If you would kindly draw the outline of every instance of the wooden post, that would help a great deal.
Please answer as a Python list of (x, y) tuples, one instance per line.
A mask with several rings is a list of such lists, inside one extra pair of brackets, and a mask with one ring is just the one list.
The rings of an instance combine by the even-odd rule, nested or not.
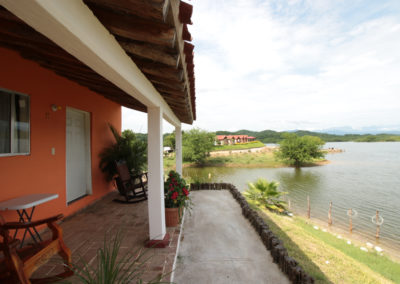
[(349, 212), (349, 230), (351, 234), (353, 229), (352, 222), (352, 209), (350, 209)]
[(379, 216), (379, 212), (377, 209), (376, 214), (376, 226), (377, 224), (376, 233), (376, 238), (379, 239), (380, 235), (380, 231)]
[(332, 211), (332, 202), (330, 202), (328, 217), (328, 225), (331, 226), (332, 224), (332, 213), (331, 215)]
[(291, 201), (292, 200), (288, 199), (288, 208), (291, 209)]
[(307, 214), (309, 220), (310, 218), (310, 200), (308, 195), (307, 197), (308, 209)]

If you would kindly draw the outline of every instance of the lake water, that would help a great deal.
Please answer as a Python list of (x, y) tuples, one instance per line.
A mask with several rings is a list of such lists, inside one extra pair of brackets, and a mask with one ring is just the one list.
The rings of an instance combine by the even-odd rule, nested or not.
[(400, 256), (400, 142), (364, 143), (343, 142), (341, 143), (328, 143), (324, 146), (344, 149), (342, 153), (329, 154), (325, 157), (331, 162), (327, 165), (297, 169), (293, 168), (234, 168), (220, 167), (198, 168), (185, 168), (183, 174), (205, 182), (225, 182), (234, 184), (241, 192), (247, 188), (247, 183), (261, 177), (279, 182), (280, 190), (289, 192), (286, 198), (291, 200), (291, 209), (299, 214), (305, 215), (307, 208), (307, 196), (309, 196), (311, 205), (311, 218), (327, 223), (328, 217), (329, 204), (332, 200), (333, 227), (348, 230), (349, 218), (346, 211), (351, 208), (358, 213), (353, 219), (353, 233), (360, 236), (364, 239), (376, 244), (375, 236), (376, 226), (371, 219), (375, 215), (377, 209), (384, 220), (380, 230), (381, 236), (378, 244), (391, 248), (396, 255)]

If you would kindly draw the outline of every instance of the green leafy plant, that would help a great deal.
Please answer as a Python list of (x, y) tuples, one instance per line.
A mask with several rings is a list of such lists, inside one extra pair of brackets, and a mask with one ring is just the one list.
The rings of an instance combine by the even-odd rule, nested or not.
[(129, 130), (123, 131), (121, 136), (118, 132), (112, 125), (109, 125), (111, 131), (115, 139), (116, 143), (115, 143), (108, 147), (103, 149), (99, 156), (100, 158), (100, 162), (99, 167), (106, 175), (107, 180), (112, 180), (115, 175), (117, 174), (117, 170), (115, 166), (115, 161), (125, 160), (129, 169), (131, 170), (134, 175), (140, 174), (145, 169), (147, 161), (147, 144), (144, 140), (139, 138), (133, 131)]
[(175, 133), (171, 133), (169, 134), (165, 134), (163, 138), (164, 146), (165, 147), (171, 147), (174, 151), (176, 147), (176, 142)]
[[(120, 254), (121, 243), (123, 238), (123, 235), (119, 230), (116, 235), (112, 238), (105, 236), (102, 248), (98, 249), (96, 260), (98, 265), (91, 265), (81, 257), (76, 264), (71, 265), (74, 272), (74, 279), (73, 283), (98, 284), (114, 284), (143, 283), (142, 276), (146, 271), (146, 262), (153, 256), (147, 256), (148, 250), (141, 252), (140, 249), (133, 251), (129, 251), (121, 255)], [(161, 278), (166, 275), (159, 275), (148, 283), (170, 283), (168, 282), (161, 282)]]
[(212, 150), (214, 146), (214, 140), (216, 134), (195, 128), (189, 131), (184, 133), (182, 142), (183, 144), (182, 154), (183, 156), (183, 160), (189, 162), (193, 162), (197, 164), (204, 164), (205, 161), (209, 154)]
[(286, 202), (280, 198), (288, 192), (282, 192), (278, 190), (278, 183), (274, 181), (268, 182), (266, 179), (260, 178), (254, 183), (248, 183), (248, 189), (243, 193), (248, 199), (253, 200), (259, 205), (265, 206), (269, 210), (277, 212), (282, 213), (287, 210), (285, 209)]

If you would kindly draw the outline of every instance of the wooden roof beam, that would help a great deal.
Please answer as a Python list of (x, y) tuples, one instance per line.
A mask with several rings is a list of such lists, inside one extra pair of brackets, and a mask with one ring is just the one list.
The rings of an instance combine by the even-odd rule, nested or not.
[(157, 89), (162, 93), (167, 93), (175, 96), (181, 98), (185, 98), (185, 91), (182, 91), (178, 90), (165, 86), (158, 84), (154, 84)]
[(175, 29), (168, 26), (163, 23), (157, 23), (153, 21), (147, 20), (132, 16), (119, 14), (104, 10), (96, 7), (92, 7), (92, 10), (95, 15), (110, 32), (117, 35), (128, 39), (161, 45), (163, 46), (174, 47), (176, 38), (176, 34)]
[[(181, 0), (170, 0), (171, 4), (170, 6), (171, 11), (170, 13), (175, 24), (177, 35), (177, 39), (182, 39), (183, 37), (184, 29), (186, 26), (186, 24), (182, 24), (181, 20), (179, 18)], [(186, 56), (184, 50), (184, 41), (182, 40), (177, 40), (177, 47), (179, 50), (180, 55), (182, 60), (181, 61), (182, 63), (183, 73), (185, 84), (185, 88), (189, 90), (190, 90), (189, 76), (186, 64)], [(194, 117), (193, 106), (192, 105), (192, 101), (190, 98), (191, 94), (189, 92), (188, 97), (189, 107), (190, 111), (189, 112), (191, 117), (191, 121), (193, 121)]]
[(148, 74), (160, 77), (169, 80), (174, 81), (178, 83), (182, 82), (183, 78), (183, 70), (181, 69), (176, 69), (172, 67), (163, 64), (151, 62), (147, 61), (149, 60), (144, 60), (135, 56), (131, 56), (132, 59), (142, 71), (145, 75), (149, 75)]
[(165, 51), (164, 49), (152, 44), (146, 44), (130, 42), (123, 41), (119, 41), (122, 48), (127, 52), (131, 54), (145, 58), (153, 61), (162, 63), (169, 66), (176, 68), (178, 67), (179, 59), (179, 54), (172, 54)]
[(180, 82), (178, 82), (174, 80), (170, 80), (163, 77), (161, 77), (149, 74), (146, 74), (146, 76), (153, 84), (156, 83), (162, 85), (168, 86), (180, 91), (183, 91), (184, 89), (184, 85)]
[(138, 16), (142, 18), (165, 22), (164, 21), (165, 18), (168, 11), (169, 0), (145, 0), (147, 1), (139, 0), (121, 0), (117, 1), (113, 0), (84, 0), (84, 2), (90, 6), (92, 5), (96, 5), (105, 7), (110, 8), (120, 13), (123, 13)]
[[(93, 13), (82, 1), (24, 0), (0, 0), (1, 5), (62, 48), (128, 94), (149, 108), (161, 108), (165, 119), (173, 125), (180, 126), (180, 121), (151, 83), (133, 62), (115, 39), (106, 28), (106, 22), (102, 23), (97, 19)], [(165, 29), (165, 23), (162, 30), (153, 30), (161, 41), (168, 37), (170, 31)], [(132, 22), (127, 22), (125, 27), (137, 32)], [(152, 35), (146, 28), (146, 36)], [(173, 40), (176, 32), (172, 29)], [(124, 23), (120, 16), (118, 15), (120, 22)]]

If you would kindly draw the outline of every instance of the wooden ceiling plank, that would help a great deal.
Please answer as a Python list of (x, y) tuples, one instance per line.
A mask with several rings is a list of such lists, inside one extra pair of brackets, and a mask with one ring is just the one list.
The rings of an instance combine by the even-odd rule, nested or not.
[(142, 19), (133, 16), (123, 15), (115, 13), (94, 7), (91, 7), (94, 14), (110, 32), (117, 35), (128, 39), (167, 46), (174, 47), (176, 34), (175, 29), (163, 23), (155, 23), (157, 22)]
[(129, 53), (138, 56), (157, 62), (159, 62), (175, 68), (177, 68), (179, 60), (178, 59), (178, 54), (170, 54), (166, 52), (160, 48), (154, 45), (120, 41), (119, 43), (124, 50)]
[(162, 70), (158, 70), (153, 68), (149, 68), (144, 66), (141, 67), (143, 73), (146, 75), (148, 74), (166, 78), (166, 79), (180, 81), (178, 80), (182, 78), (181, 74), (172, 73), (174, 74), (172, 74), (163, 72)]
[(97, 81), (88, 80), (76, 75), (69, 74), (64, 71), (55, 71), (57, 74), (75, 82), (111, 100), (125, 106), (128, 106), (134, 109), (146, 112), (147, 108), (142, 104), (138, 101), (124, 92), (118, 89), (112, 85), (108, 85)]
[(110, 8), (118, 12), (137, 16), (142, 18), (154, 20), (159, 21), (163, 21), (164, 17), (164, 12), (165, 0), (150, 0), (145, 1), (141, 0), (121, 0), (117, 1), (113, 0), (84, 0), (85, 3), (90, 6), (93, 5), (98, 5), (103, 7)]
[(166, 79), (165, 77), (160, 77), (155, 75), (147, 74), (146, 76), (150, 81), (164, 85), (171, 86), (175, 89), (180, 90), (184, 90), (185, 86), (184, 86), (183, 82), (178, 82), (175, 80)]
[(186, 91), (181, 91), (170, 88), (170, 87), (157, 84), (154, 84), (157, 89), (160, 92), (164, 92), (169, 94), (174, 95), (178, 97), (184, 98), (186, 93), (184, 92)]
[[(185, 83), (183, 79), (184, 75), (181, 64), (181, 56), (175, 46), (176, 40), (176, 31), (167, 24), (162, 22), (170, 12), (170, 0), (121, 0), (114, 2), (110, 0), (84, 0), (88, 2), (102, 2), (96, 6), (92, 4), (94, 13), (108, 30), (114, 34), (121, 45), (129, 54), (134, 61), (165, 99), (167, 103), (174, 111), (183, 123), (192, 123), (190, 103), (185, 95)], [(145, 106), (102, 77), (70, 54), (55, 44), (50, 40), (27, 25), (6, 10), (0, 8), (0, 44), (17, 51), (24, 57), (34, 61), (46, 68), (51, 70), (64, 77), (90, 89), (103, 96), (128, 107), (146, 112)], [(161, 21), (150, 21), (148, 15), (142, 14), (142, 18), (127, 11), (123, 11), (119, 8), (114, 7), (115, 12), (98, 8), (98, 5), (117, 5), (124, 4), (128, 5), (138, 1), (145, 5), (156, 3), (159, 7), (157, 16)], [(117, 36), (128, 39), (130, 42), (125, 41)]]
[(33, 42), (35, 42), (41, 44), (51, 43), (51, 41), (47, 38), (30, 27), (24, 23), (22, 22), (16, 22), (8, 20), (4, 18), (0, 17), (0, 29), (3, 35), (4, 34), (9, 35), (15, 37), (15, 38), (28, 39)]
[(167, 83), (159, 80), (155, 80), (151, 79), (148, 75), (148, 78), (157, 89), (159, 88), (163, 88), (168, 89), (172, 91), (183, 92), (184, 90), (184, 85), (180, 84), (176, 84)]

